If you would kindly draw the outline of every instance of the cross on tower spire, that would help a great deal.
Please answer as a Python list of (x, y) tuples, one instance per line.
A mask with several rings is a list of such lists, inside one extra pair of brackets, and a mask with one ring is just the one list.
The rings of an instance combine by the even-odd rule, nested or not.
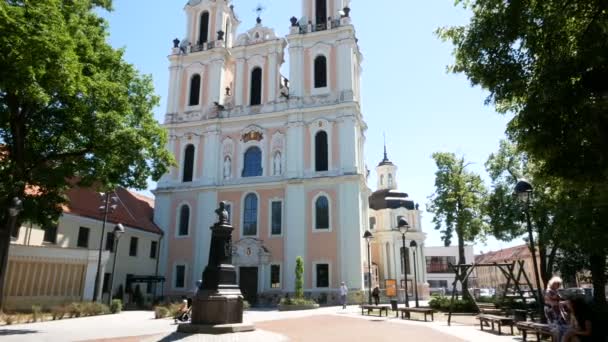
[(262, 20), (261, 19), (261, 15), (266, 9), (260, 2), (253, 11), (257, 13), (257, 17), (256, 21), (259, 25), (260, 24)]

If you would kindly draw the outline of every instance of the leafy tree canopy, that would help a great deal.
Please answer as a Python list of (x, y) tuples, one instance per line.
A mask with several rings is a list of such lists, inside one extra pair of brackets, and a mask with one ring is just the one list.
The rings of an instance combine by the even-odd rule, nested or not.
[[(94, 12), (99, 9), (111, 10), (112, 0), (7, 0), (0, 2), (0, 113), (0, 140), (2, 154), (0, 160), (0, 206), (6, 208), (11, 198), (15, 196), (25, 197), (22, 218), (42, 223), (59, 215), (58, 205), (64, 201), (63, 192), (76, 179), (83, 185), (97, 184), (103, 187), (121, 186), (145, 189), (148, 177), (157, 180), (173, 162), (169, 152), (165, 150), (166, 134), (153, 117), (153, 108), (158, 105), (158, 97), (154, 95), (150, 76), (143, 76), (123, 59), (123, 51), (114, 49), (106, 42), (108, 24)], [(0, 215), (6, 216), (6, 210), (2, 210)]]
[(573, 180), (604, 183), (608, 176), (608, 68), (608, 2), (604, 0), (517, 0), (507, 1), (485, 0), (456, 0), (456, 4), (472, 10), (473, 16), (467, 25), (440, 29), (437, 34), (454, 44), (455, 62), (450, 71), (466, 74), (473, 85), (479, 85), (490, 92), (487, 103), (494, 103), (499, 112), (510, 112), (516, 115), (507, 128), (509, 137), (534, 158), (544, 162), (540, 165), (547, 173)]

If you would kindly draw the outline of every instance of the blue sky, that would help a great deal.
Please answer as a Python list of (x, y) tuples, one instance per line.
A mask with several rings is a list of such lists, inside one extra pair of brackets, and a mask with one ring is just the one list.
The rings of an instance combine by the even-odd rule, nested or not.
[[(354, 0), (351, 4), (353, 22), (356, 28), (361, 50), (364, 56), (362, 82), (362, 110), (368, 126), (365, 154), (367, 165), (372, 171), (369, 184), (373, 190), (376, 183), (374, 168), (382, 158), (383, 136), (385, 132), (389, 157), (399, 168), (397, 179), (400, 190), (404, 191), (424, 208), (434, 190), (434, 178), (435, 166), (430, 154), (439, 151), (454, 152), (462, 155), (473, 164), (470, 169), (479, 173), (486, 179), (484, 164), (489, 154), (497, 150), (499, 141), (505, 137), (504, 132), (509, 118), (496, 113), (493, 107), (483, 105), (487, 94), (479, 88), (473, 88), (463, 75), (446, 74), (446, 66), (453, 61), (451, 45), (440, 41), (433, 32), (439, 27), (466, 23), (470, 13), (453, 6), (454, 0), (412, 1), (394, 0), (372, 1)], [(168, 87), (168, 55), (174, 38), (184, 38), (186, 22), (183, 10), (186, 0), (158, 1), (114, 0), (114, 12), (104, 15), (110, 22), (110, 42), (113, 46), (126, 48), (126, 60), (135, 65), (142, 73), (152, 74), (157, 94), (161, 96), (161, 105), (155, 111), (156, 119), (162, 122), (165, 110)], [(255, 7), (260, 3), (266, 8), (262, 16), (264, 25), (274, 28), (277, 34), (283, 36), (288, 32), (290, 16), (301, 17), (301, 2), (293, 0), (234, 0), (235, 10), (242, 21), (239, 32), (249, 29), (255, 24)], [(423, 230), (428, 233), (427, 246), (441, 245), (440, 234), (433, 229), (431, 213), (424, 213)], [(490, 238), (486, 244), (479, 242), (475, 244), (475, 252), (494, 250), (522, 243), (520, 239), (510, 243), (500, 242)], [(283, 75), (289, 75), (285, 65)]]

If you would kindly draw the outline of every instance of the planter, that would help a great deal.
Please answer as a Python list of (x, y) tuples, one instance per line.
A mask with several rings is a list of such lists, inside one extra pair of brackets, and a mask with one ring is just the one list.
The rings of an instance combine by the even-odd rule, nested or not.
[(319, 308), (319, 304), (309, 304), (295, 305), (291, 305), (279, 304), (278, 306), (278, 310), (281, 311), (291, 311), (306, 310), (310, 310)]

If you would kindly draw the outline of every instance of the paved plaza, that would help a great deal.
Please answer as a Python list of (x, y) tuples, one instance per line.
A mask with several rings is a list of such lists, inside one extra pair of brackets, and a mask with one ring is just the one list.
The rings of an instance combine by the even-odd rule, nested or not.
[(520, 337), (506, 336), (499, 336), (486, 332), (481, 332), (471, 317), (455, 317), (456, 323), (449, 327), (440, 314), (434, 322), (403, 320), (393, 317), (362, 316), (358, 306), (350, 306), (345, 310), (338, 307), (330, 307), (307, 311), (279, 312), (275, 310), (253, 310), (245, 313), (245, 320), (256, 324), (256, 332), (215, 336), (207, 335), (188, 335), (176, 333), (176, 326), (172, 319), (155, 320), (153, 312), (146, 311), (128, 311), (120, 314), (27, 324), (0, 327), (0, 338), (3, 342), (18, 341), (110, 341), (128, 342), (141, 341), (147, 342), (160, 341), (205, 341), (214, 342), (237, 341), (262, 341), (266, 342), (291, 341), (392, 341), (401, 336), (410, 340), (451, 342), (468, 341), (482, 341), (486, 342), (513, 341)]

